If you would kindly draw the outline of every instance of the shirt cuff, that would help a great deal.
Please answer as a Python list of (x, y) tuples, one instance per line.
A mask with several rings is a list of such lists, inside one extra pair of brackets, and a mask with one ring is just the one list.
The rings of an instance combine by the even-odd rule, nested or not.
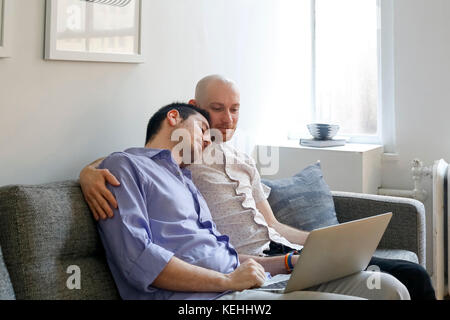
[(150, 293), (156, 291), (157, 289), (151, 287), (151, 285), (163, 270), (174, 255), (175, 254), (155, 244), (151, 243), (141, 254), (129, 271), (129, 280), (133, 282), (132, 284), (140, 289)]

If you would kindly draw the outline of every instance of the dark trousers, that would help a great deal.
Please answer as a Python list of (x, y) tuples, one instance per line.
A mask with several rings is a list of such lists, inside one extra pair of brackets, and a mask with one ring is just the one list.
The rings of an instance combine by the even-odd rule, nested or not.
[(436, 298), (434, 289), (430, 277), (425, 269), (421, 265), (409, 261), (379, 258), (377, 257), (373, 257), (369, 263), (369, 266), (378, 266), (380, 270), (393, 276), (405, 285), (409, 292), (412, 300), (435, 300)]
[[(436, 300), (435, 293), (432, 284), (431, 279), (426, 270), (419, 264), (403, 260), (385, 259), (384, 258), (372, 257), (368, 267), (373, 266), (377, 266), (380, 270), (393, 276), (403, 284), (408, 290), (412, 300)], [(288, 247), (271, 241), (269, 250), (263, 252), (271, 256), (289, 253), (295, 249), (293, 249)]]

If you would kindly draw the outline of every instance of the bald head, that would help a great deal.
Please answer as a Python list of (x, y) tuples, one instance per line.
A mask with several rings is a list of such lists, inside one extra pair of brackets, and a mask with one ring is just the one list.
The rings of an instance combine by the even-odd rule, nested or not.
[(205, 103), (208, 99), (212, 91), (213, 91), (218, 87), (227, 87), (231, 89), (237, 93), (240, 93), (235, 82), (220, 75), (210, 75), (205, 77), (199, 81), (196, 87), (195, 96), (196, 101), (201, 105)]
[(232, 81), (220, 75), (210, 75), (200, 80), (196, 86), (195, 100), (191, 100), (189, 103), (193, 104), (209, 112), (211, 120), (210, 123), (212, 128), (220, 130), (224, 141), (227, 141), (231, 139), (235, 132), (239, 117), (240, 101), (240, 94), (237, 85)]

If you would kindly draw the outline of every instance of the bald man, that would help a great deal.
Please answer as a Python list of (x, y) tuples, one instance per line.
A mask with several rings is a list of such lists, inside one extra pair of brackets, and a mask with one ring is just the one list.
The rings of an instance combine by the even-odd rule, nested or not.
[[(220, 233), (227, 235), (239, 254), (259, 256), (286, 254), (293, 250), (300, 250), (309, 234), (281, 223), (276, 219), (267, 200), (270, 189), (262, 183), (254, 162), (250, 156), (236, 150), (227, 143), (233, 136), (236, 130), (239, 118), (240, 104), (240, 91), (234, 82), (219, 75), (210, 75), (199, 81), (196, 87), (195, 98), (188, 102), (209, 112), (211, 128), (217, 129), (210, 134), (214, 139), (214, 161), (197, 164), (191, 164), (188, 168), (192, 173), (193, 181), (205, 199)], [(120, 185), (118, 180), (107, 171), (100, 170), (96, 168), (100, 160), (83, 169), (80, 175), (80, 182), (83, 192), (96, 220), (112, 217), (112, 210), (109, 204), (116, 208), (117, 203), (104, 184)], [(424, 289), (415, 291), (430, 298), (434, 296), (428, 274), (418, 265), (414, 265), (414, 278), (420, 276), (419, 287), (423, 285)], [(365, 282), (351, 284), (363, 291), (367, 288)], [(324, 289), (334, 293), (343, 293), (339, 286), (332, 289)], [(364, 297), (365, 293), (359, 291), (354, 295)]]

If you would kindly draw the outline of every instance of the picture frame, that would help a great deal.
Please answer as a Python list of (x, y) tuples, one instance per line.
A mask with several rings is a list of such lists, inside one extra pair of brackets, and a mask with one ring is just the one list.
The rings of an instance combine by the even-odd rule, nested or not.
[(11, 7), (12, 3), (11, 0), (0, 0), (0, 58), (10, 57), (11, 55), (10, 33), (11, 33), (10, 29), (11, 25), (10, 23), (11, 15)]
[(105, 4), (105, 0), (46, 0), (45, 60), (54, 60), (84, 61), (101, 62), (136, 63), (144, 63), (142, 52), (142, 16), (144, 0), (131, 0), (111, 1), (111, 3), (122, 3), (122, 5), (113, 5)]

